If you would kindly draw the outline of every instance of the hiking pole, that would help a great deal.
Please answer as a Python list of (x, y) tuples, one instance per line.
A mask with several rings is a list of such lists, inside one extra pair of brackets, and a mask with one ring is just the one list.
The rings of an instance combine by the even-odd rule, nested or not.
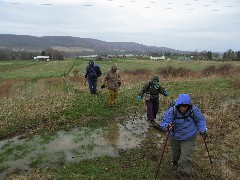
[(160, 167), (163, 157), (163, 156), (166, 146), (169, 136), (171, 130), (168, 130), (164, 144), (164, 145), (160, 158), (159, 162), (158, 169), (155, 176), (155, 180), (157, 179)]
[(86, 88), (87, 79), (86, 77), (85, 80), (84, 85)]
[(210, 163), (211, 165), (212, 163), (211, 157), (206, 143), (206, 141), (205, 139), (207, 138), (202, 137), (207, 151)]
[(134, 121), (137, 113), (139, 102), (138, 100), (135, 110), (134, 115), (134, 116), (132, 120), (133, 121)]

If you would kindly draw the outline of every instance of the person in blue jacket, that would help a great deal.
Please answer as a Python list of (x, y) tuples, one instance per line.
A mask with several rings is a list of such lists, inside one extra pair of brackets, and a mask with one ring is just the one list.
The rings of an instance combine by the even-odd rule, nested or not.
[(161, 128), (166, 131), (170, 131), (170, 136), (171, 158), (173, 169), (178, 171), (178, 176), (182, 179), (186, 179), (190, 176), (192, 165), (192, 155), (196, 140), (198, 132), (201, 134), (204, 139), (207, 137), (206, 119), (198, 107), (192, 105), (192, 100), (188, 94), (180, 94), (175, 102), (175, 105), (171, 107), (165, 112), (163, 120), (160, 124)]
[(86, 70), (85, 77), (88, 81), (89, 86), (90, 94), (97, 94), (97, 85), (98, 77), (100, 77), (102, 73), (101, 72), (99, 65), (96, 64), (95, 65), (93, 60), (90, 60), (88, 66), (87, 65)]

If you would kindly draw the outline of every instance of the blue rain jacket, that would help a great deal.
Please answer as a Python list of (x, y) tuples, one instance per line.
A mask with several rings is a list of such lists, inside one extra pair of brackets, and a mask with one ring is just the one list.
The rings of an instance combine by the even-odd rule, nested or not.
[[(166, 131), (167, 131), (167, 127), (171, 122), (174, 126), (175, 127), (171, 130), (170, 134), (174, 140), (188, 140), (196, 136), (199, 130), (200, 131), (207, 131), (206, 123), (206, 119), (200, 110), (200, 109), (193, 105), (192, 108), (192, 112), (194, 116), (190, 116), (191, 110), (190, 108), (185, 114), (181, 114), (177, 109), (177, 108), (172, 107), (168, 109), (164, 115), (163, 121), (161, 122), (160, 126)], [(175, 105), (176, 106), (177, 106), (181, 104), (187, 104), (191, 105), (192, 103), (190, 96), (187, 94), (180, 94), (177, 99)], [(176, 111), (175, 113), (173, 112)]]
[(98, 64), (94, 64), (94, 62), (95, 61), (91, 60), (90, 59), (89, 64), (86, 68), (85, 78), (88, 78), (90, 80), (97, 80), (101, 75), (102, 74), (100, 68)]

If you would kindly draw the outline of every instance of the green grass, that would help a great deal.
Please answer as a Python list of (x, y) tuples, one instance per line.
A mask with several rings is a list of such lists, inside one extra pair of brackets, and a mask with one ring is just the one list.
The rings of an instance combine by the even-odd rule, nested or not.
[[(194, 73), (200, 74), (203, 69), (209, 66), (221, 66), (228, 63), (222, 62), (200, 61), (156, 61), (132, 59), (116, 59), (105, 61), (96, 61), (101, 67), (103, 74), (116, 62), (120, 71), (123, 83), (115, 107), (111, 109), (107, 107), (107, 101), (108, 91), (99, 89), (99, 96), (89, 95), (88, 88), (84, 86), (84, 74), (88, 60), (79, 60), (39, 62), (29, 61), (20, 61), (0, 62), (0, 138), (4, 139), (18, 135), (31, 139), (35, 135), (39, 135), (43, 138), (38, 144), (45, 144), (51, 141), (59, 130), (69, 131), (74, 128), (86, 127), (90, 129), (83, 132), (89, 134), (93, 129), (106, 128), (110, 122), (118, 119), (119, 124), (131, 116), (137, 108), (137, 96), (143, 84), (149, 80), (152, 74), (158, 74), (160, 68), (171, 66), (175, 68), (182, 67), (189, 69)], [(224, 76), (217, 74), (207, 77), (202, 77), (164, 78), (160, 75), (161, 83), (169, 92), (169, 97), (161, 97), (160, 110), (165, 111), (169, 106), (169, 102), (177, 98), (179, 93), (189, 93), (194, 103), (199, 106), (206, 116), (209, 130), (209, 149), (214, 161), (214, 167), (209, 166), (205, 148), (200, 140), (194, 155), (193, 173), (194, 179), (219, 179), (229, 174), (222, 170), (221, 160), (226, 160), (226, 167), (232, 172), (231, 176), (234, 180), (238, 162), (239, 152), (235, 146), (240, 140), (237, 132), (239, 112), (239, 104), (233, 105), (223, 105), (233, 98), (237, 103), (240, 98), (239, 87), (239, 74), (229, 74)], [(45, 155), (40, 155), (33, 159), (31, 165), (35, 170), (20, 176), (18, 172), (9, 175), (9, 179), (41, 179), (47, 178), (58, 179), (154, 179), (157, 170), (159, 157), (162, 146), (157, 145), (154, 139), (150, 138), (145, 140), (140, 148), (119, 151), (119, 157), (111, 157), (105, 156), (73, 163), (65, 163), (63, 154), (55, 154), (62, 160), (51, 168), (51, 163), (47, 168), (41, 166), (52, 157)], [(0, 163), (4, 162), (8, 159), (17, 159), (23, 157), (34, 147), (19, 145), (15, 146), (10, 142), (1, 149)], [(170, 152), (167, 148), (159, 174), (159, 179), (175, 179), (176, 175), (170, 170)], [(125, 71), (143, 70), (147, 69), (151, 72), (146, 75), (139, 74), (135, 75), (124, 74)], [(156, 132), (150, 130), (148, 136), (159, 138)], [(79, 72), (78, 77), (73, 77), (71, 72), (76, 68)], [(84, 149), (91, 151), (95, 146), (89, 143)], [(62, 78), (62, 72), (66, 72), (67, 85)], [(240, 62), (230, 62), (233, 66), (239, 68)], [(85, 136), (77, 133), (77, 140), (81, 140)], [(229, 157), (225, 159), (221, 156), (225, 152)], [(140, 103), (141, 108), (145, 109), (144, 101)], [(5, 167), (0, 167), (0, 171), (4, 171)], [(101, 85), (101, 77), (98, 85)]]

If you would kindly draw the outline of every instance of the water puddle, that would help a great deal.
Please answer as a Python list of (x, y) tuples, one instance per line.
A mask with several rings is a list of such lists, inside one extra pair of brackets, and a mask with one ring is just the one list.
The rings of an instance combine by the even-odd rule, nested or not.
[(9, 173), (18, 172), (30, 171), (33, 168), (42, 168), (58, 166), (63, 163), (74, 163), (86, 159), (90, 159), (102, 156), (108, 156), (115, 157), (119, 156), (119, 151), (140, 147), (145, 137), (149, 127), (149, 123), (142, 117), (129, 120), (121, 124), (116, 121), (111, 122), (108, 127), (99, 129), (81, 128), (76, 128), (69, 132), (61, 131), (52, 136), (47, 135), (35, 136), (30, 139), (21, 139), (20, 137), (16, 137), (6, 140), (0, 142), (0, 178), (7, 177)]

